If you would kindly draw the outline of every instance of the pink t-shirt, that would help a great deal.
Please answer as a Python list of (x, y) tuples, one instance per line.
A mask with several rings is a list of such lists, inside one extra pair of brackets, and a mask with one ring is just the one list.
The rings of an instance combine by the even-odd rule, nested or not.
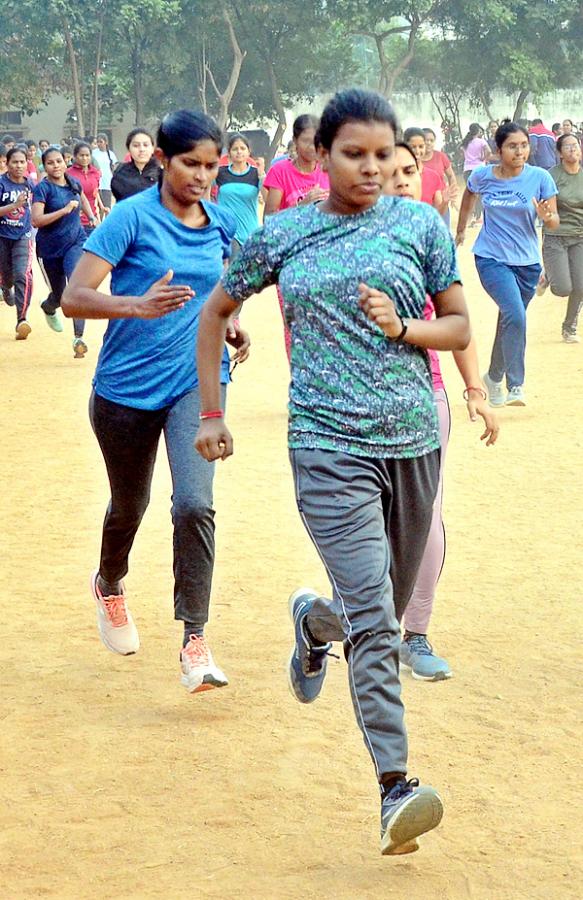
[(472, 139), (464, 150), (464, 171), (472, 171), (479, 166), (483, 165), (485, 159), (489, 154), (489, 145), (485, 139), (477, 137)]
[[(443, 380), (437, 351), (431, 349), (427, 350), (429, 356), (433, 385), (433, 391), (441, 390), (445, 390), (445, 386)], [(433, 318), (435, 311), (433, 301), (428, 294), (426, 298), (426, 303), (423, 314), (425, 320), (429, 321)]]
[(291, 160), (287, 159), (274, 164), (268, 172), (264, 182), (264, 188), (272, 188), (282, 192), (280, 210), (296, 206), (314, 187), (318, 186), (327, 191), (329, 190), (329, 182), (328, 175), (322, 171), (319, 165), (310, 173), (303, 173), (298, 170)]
[(440, 179), (442, 189), (446, 186), (445, 171), (451, 167), (451, 162), (447, 155), (441, 151), (434, 150), (431, 160), (424, 160), (423, 163), (424, 168), (428, 168), (436, 172)]
[(442, 189), (441, 181), (440, 178), (436, 172), (424, 164), (421, 174), (421, 185), (422, 189), (421, 196), (421, 201), (433, 206), (434, 202), (435, 194)]

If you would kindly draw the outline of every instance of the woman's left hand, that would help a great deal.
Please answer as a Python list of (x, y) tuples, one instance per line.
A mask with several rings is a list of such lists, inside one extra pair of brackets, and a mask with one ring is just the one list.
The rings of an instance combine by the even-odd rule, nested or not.
[(236, 352), (232, 358), (232, 362), (241, 363), (245, 361), (249, 356), (250, 350), (250, 337), (248, 333), (241, 328), (238, 319), (234, 319), (229, 322), (225, 338), (226, 342), (235, 348)]
[(538, 201), (533, 196), (532, 201), (535, 208), (538, 216), (543, 222), (547, 222), (552, 218), (554, 214), (554, 210), (550, 206), (549, 200), (542, 200)]
[(468, 392), (467, 408), (470, 419), (474, 423), (479, 415), (484, 420), (485, 430), (481, 435), (480, 440), (486, 440), (486, 447), (495, 444), (498, 438), (499, 432), (499, 423), (496, 415), (489, 406), (480, 393), (470, 388)]

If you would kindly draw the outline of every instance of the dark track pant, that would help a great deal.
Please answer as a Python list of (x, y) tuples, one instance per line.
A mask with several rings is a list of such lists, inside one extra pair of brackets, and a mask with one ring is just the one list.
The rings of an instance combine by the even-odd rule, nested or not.
[(26, 318), (30, 304), (33, 283), (32, 268), (33, 245), (31, 239), (23, 237), (14, 240), (0, 236), (0, 277), (2, 288), (9, 289), (14, 288), (15, 303), (18, 322)]
[[(81, 242), (66, 249), (60, 257), (38, 257), (39, 264), (47, 283), (51, 290), (50, 296), (43, 304), (43, 308), (50, 316), (60, 307), (61, 299), (67, 283), (83, 253), (83, 243)], [(81, 319), (73, 319), (75, 337), (82, 337), (84, 332), (85, 320)]]
[(439, 450), (414, 459), (383, 459), (365, 458), (332, 451), (300, 449), (290, 451), (298, 508), (305, 526), (326, 567), (332, 588), (332, 600), (322, 597), (316, 600), (306, 623), (310, 631), (318, 641), (344, 641), (350, 687), (355, 714), (374, 764), (378, 778), (387, 773), (407, 773), (407, 742), (399, 676), (400, 621), (411, 596), (427, 541), (439, 476)]
[[(114, 403), (93, 393), (90, 403), (90, 420), (105, 460), (111, 488), (111, 498), (104, 521), (99, 572), (108, 583), (115, 583), (127, 575), (129, 554), (136, 534), (150, 499), (150, 489), (159, 439), (164, 434), (173, 483), (172, 506), (175, 591), (174, 596), (175, 618), (201, 627), (207, 622), (214, 562), (214, 516), (212, 492), (214, 465), (204, 460), (195, 450), (194, 440), (199, 424), (199, 390), (192, 390), (169, 406), (159, 410), (142, 410)], [(224, 405), (227, 389), (223, 387), (222, 400)]]

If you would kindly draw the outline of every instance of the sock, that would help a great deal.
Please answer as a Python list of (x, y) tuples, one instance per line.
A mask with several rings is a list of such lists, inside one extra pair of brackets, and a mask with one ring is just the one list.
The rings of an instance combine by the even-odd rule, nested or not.
[(97, 580), (97, 584), (102, 595), (106, 598), (110, 596), (119, 596), (121, 592), (120, 587), (120, 582), (114, 582), (110, 583), (104, 580), (102, 576), (98, 574)]
[(184, 622), (184, 627), (183, 648), (188, 644), (191, 633), (202, 638), (204, 635), (204, 625), (195, 625), (188, 622)]
[(327, 642), (323, 642), (315, 637), (309, 629), (308, 624), (306, 620), (304, 620), (303, 625), (304, 632), (310, 643), (314, 647), (318, 647), (325, 646)]

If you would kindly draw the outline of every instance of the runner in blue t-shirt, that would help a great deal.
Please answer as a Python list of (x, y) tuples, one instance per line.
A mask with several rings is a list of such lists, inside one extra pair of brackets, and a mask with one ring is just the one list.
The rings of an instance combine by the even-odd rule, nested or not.
[[(90, 419), (106, 463), (112, 495), (104, 523), (100, 563), (90, 579), (101, 639), (110, 650), (127, 656), (139, 649), (138, 632), (127, 607), (123, 579), (128, 570), (128, 554), (147, 506), (159, 438), (164, 433), (173, 482), (172, 511), (174, 530), (175, 619), (183, 621), (182, 684), (192, 693), (228, 684), (224, 673), (215, 665), (203, 632), (208, 615), (214, 559), (213, 467), (202, 461), (193, 447), (199, 419), (199, 399), (196, 366), (196, 342), (200, 309), (221, 275), (236, 228), (232, 214), (203, 199), (217, 173), (222, 136), (216, 123), (203, 113), (182, 110), (165, 116), (159, 130), (156, 156), (163, 173), (162, 183), (117, 203), (109, 216), (87, 241), (84, 254), (63, 297), (64, 314), (109, 320), (95, 374)], [(228, 341), (236, 350), (235, 359), (242, 362), (248, 355), (248, 337), (233, 323)], [(225, 349), (221, 366), (222, 400), (224, 404), (230, 361)], [(111, 272), (111, 296), (97, 290)]]
[(244, 135), (236, 134), (231, 136), (228, 143), (229, 164), (219, 168), (216, 184), (218, 191), (217, 202), (232, 212), (238, 222), (232, 249), (234, 256), (238, 253), (250, 234), (259, 227), (258, 208), (258, 198), (265, 174), (263, 168), (252, 166), (249, 161), (250, 153), (250, 145)]
[(16, 340), (26, 340), (32, 329), (26, 319), (32, 293), (32, 238), (30, 208), (32, 185), (26, 177), (27, 160), (25, 151), (15, 146), (7, 152), (7, 174), (0, 176), (0, 269), (1, 287), (4, 300), (10, 306), (15, 305), (17, 317), (16, 330)]
[[(95, 225), (97, 221), (79, 182), (67, 173), (64, 158), (60, 148), (50, 147), (41, 155), (46, 177), (33, 189), (32, 221), (38, 232), (36, 241), (37, 257), (52, 294), (41, 304), (47, 322), (53, 331), (61, 332), (63, 327), (57, 313), (66, 284), (82, 254), (83, 246), (86, 236), (80, 220), (81, 207), (91, 224)], [(75, 358), (83, 358), (87, 352), (87, 346), (83, 339), (85, 321), (77, 317), (74, 321), (73, 349)]]
[[(557, 188), (548, 172), (541, 168), (527, 164), (530, 148), (528, 131), (517, 123), (505, 122), (496, 130), (495, 139), (500, 155), (500, 164), (476, 168), (469, 177), (460, 210), (456, 239), (458, 245), (464, 241), (468, 219), (479, 194), (484, 208), (484, 223), (473, 248), (476, 266), (482, 285), (499, 308), (498, 321), (489, 370), (484, 376), (491, 406), (525, 406), (524, 382), (525, 376), (526, 310), (534, 294), (541, 272), (539, 244), (535, 226), (537, 214), (547, 228), (553, 229), (559, 226), (556, 201)], [(502, 383), (506, 379), (507, 393)]]

